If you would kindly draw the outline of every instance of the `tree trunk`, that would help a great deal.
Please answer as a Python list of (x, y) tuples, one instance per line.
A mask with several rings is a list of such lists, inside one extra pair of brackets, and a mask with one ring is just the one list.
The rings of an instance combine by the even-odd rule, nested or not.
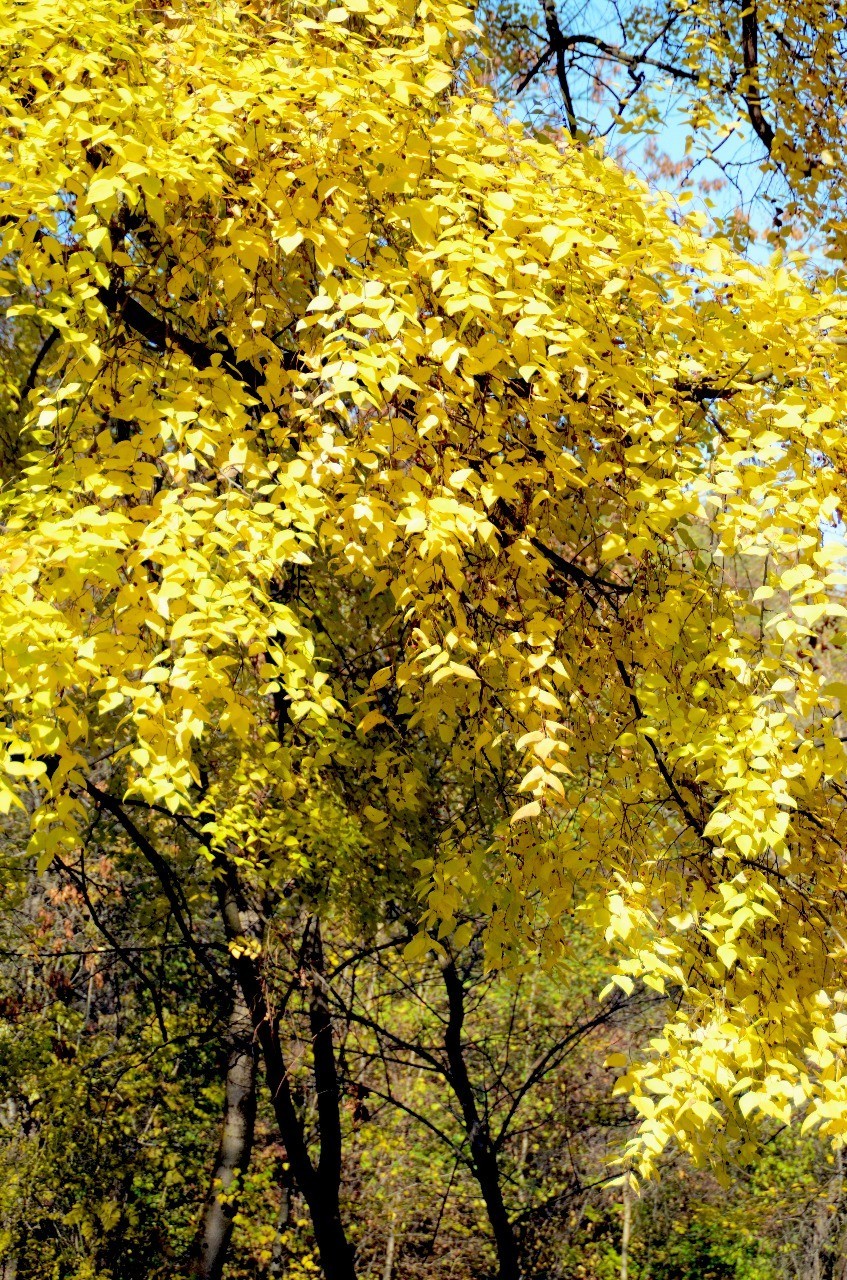
[(382, 1280), (393, 1280), (395, 1250), (396, 1246), (396, 1234), (394, 1217), (393, 1215), (388, 1238), (383, 1269)]
[(218, 894), (228, 941), (239, 942), (234, 959), (236, 973), (262, 1057), (276, 1122), (289, 1162), (292, 1178), (308, 1206), (324, 1280), (356, 1280), (354, 1248), (347, 1239), (340, 1211), (341, 1141), (340, 1103), (329, 1009), (324, 992), (319, 927), (315, 921), (311, 961), (313, 974), (310, 1007), (315, 1083), (317, 1089), (320, 1155), (317, 1166), (311, 1161), (303, 1126), (291, 1093), (285, 1056), (279, 1034), (279, 1020), (268, 1007), (261, 958), (242, 946), (246, 935), (257, 937), (257, 926), (251, 927), (250, 917), (236, 869), (228, 859), (218, 858)]
[[(9, 1096), (0, 1110), (0, 1126), (5, 1129), (10, 1129), (14, 1132), (19, 1130), (19, 1111), (18, 1100), (13, 1096)], [(4, 1259), (0, 1260), (0, 1280), (16, 1280), (18, 1269), (18, 1256), (16, 1247), (10, 1246), (10, 1251)], [(3, 1224), (13, 1239), (12, 1222), (6, 1219)], [(29, 970), (27, 970), (27, 986), (29, 986), (31, 979)]]
[(309, 956), (311, 987), (309, 1012), (313, 1055), (313, 1070), (317, 1099), (317, 1111), (319, 1123), (319, 1159), (315, 1174), (316, 1195), (315, 1199), (332, 1256), (332, 1272), (326, 1270), (323, 1251), (318, 1240), (322, 1264), (329, 1280), (352, 1280), (355, 1275), (353, 1248), (346, 1239), (341, 1218), (340, 1197), (342, 1162), (341, 1097), (336, 1064), (331, 1016), (327, 997), (320, 923), (317, 917), (313, 923)]
[(630, 1242), (632, 1205), (631, 1204), (631, 1190), (628, 1172), (623, 1185), (623, 1213), (620, 1264), (620, 1280), (628, 1280), (629, 1246)]
[(275, 1280), (283, 1275), (287, 1252), (286, 1230), (290, 1225), (292, 1217), (292, 1206), (293, 1196), (290, 1178), (286, 1171), (282, 1178), (282, 1196), (280, 1209), (268, 1272), (269, 1280)]
[(228, 1030), (229, 1045), (222, 1130), (209, 1190), (194, 1248), (194, 1274), (201, 1280), (220, 1280), (231, 1240), (234, 1217), (238, 1208), (238, 1181), (247, 1170), (253, 1141), (256, 1111), (256, 1054), (252, 1022), (242, 995), (239, 991), (234, 995)]
[(464, 988), (453, 959), (447, 959), (441, 966), (448, 999), (448, 1021), (445, 1033), (445, 1047), (449, 1069), (448, 1079), (459, 1103), (469, 1141), (474, 1172), (482, 1194), (495, 1243), (499, 1267), (499, 1280), (522, 1280), (517, 1240), (503, 1200), (497, 1154), (491, 1138), (487, 1119), (479, 1114), (464, 1055), (462, 1032), (465, 1014)]

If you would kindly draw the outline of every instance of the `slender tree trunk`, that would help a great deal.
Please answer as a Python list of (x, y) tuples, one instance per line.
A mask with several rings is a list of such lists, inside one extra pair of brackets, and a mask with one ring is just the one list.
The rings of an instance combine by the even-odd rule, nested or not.
[(312, 1040), (314, 1078), (316, 1090), (320, 1137), (319, 1160), (315, 1171), (316, 1199), (332, 1249), (334, 1271), (332, 1279), (345, 1280), (354, 1276), (354, 1253), (346, 1238), (341, 1218), (340, 1197), (342, 1162), (341, 1097), (336, 1063), (331, 1015), (327, 996), (320, 921), (315, 919), (313, 923), (310, 952), (311, 986), (309, 1015)]
[(465, 990), (452, 957), (441, 964), (448, 1001), (448, 1021), (445, 1033), (445, 1046), (449, 1070), (448, 1079), (459, 1103), (469, 1141), (475, 1175), (482, 1194), (495, 1243), (499, 1267), (499, 1280), (522, 1280), (517, 1240), (503, 1200), (497, 1153), (491, 1138), (487, 1120), (478, 1110), (464, 1055), (462, 1032), (465, 1014)]
[[(307, 1204), (325, 1280), (356, 1280), (354, 1250), (346, 1235), (340, 1208), (341, 1144), (340, 1095), (337, 1078), (331, 1020), (323, 983), (320, 932), (315, 921), (311, 960), (313, 974), (310, 1007), (315, 1083), (318, 1095), (319, 1159), (315, 1166), (308, 1150), (304, 1130), (291, 1093), (278, 1019), (267, 1006), (261, 956), (251, 954), (252, 948), (238, 947), (233, 964), (261, 1053), (276, 1122), (287, 1155), (293, 1180)], [(226, 859), (217, 859), (220, 876), (217, 886), (227, 939), (243, 943), (246, 936), (257, 934), (234, 865)]]
[[(19, 1108), (17, 1100), (14, 1096), (9, 1096), (0, 1110), (0, 1125), (5, 1129), (11, 1129), (14, 1135), (12, 1141), (17, 1146), (16, 1136), (19, 1131)], [(5, 1258), (0, 1261), (0, 1280), (16, 1280), (18, 1269), (18, 1256), (16, 1248), (12, 1248)], [(12, 1222), (6, 1219), (3, 1225), (7, 1230), (12, 1228)], [(30, 970), (27, 969), (27, 986), (30, 982)]]
[(620, 1262), (620, 1280), (628, 1280), (629, 1242), (630, 1244), (632, 1206), (631, 1201), (631, 1189), (628, 1174), (623, 1184), (623, 1215)]
[[(337, 1084), (331, 1021), (325, 996), (325, 1014), (320, 1011), (321, 1000), (313, 998), (314, 1017), (325, 1019), (314, 1053), (314, 1073), (319, 1096), (320, 1156), (317, 1167), (311, 1161), (302, 1121), (293, 1102), (277, 1018), (268, 1007), (262, 954), (264, 928), (258, 912), (250, 906), (234, 862), (208, 847), (217, 873), (215, 885), (227, 941), (234, 944), (233, 963), (236, 977), (262, 1058), (279, 1133), (285, 1147), (293, 1178), (309, 1209), (321, 1265), (326, 1280), (356, 1280), (354, 1249), (346, 1237), (339, 1202), (341, 1159), (340, 1091)], [(88, 792), (98, 805), (113, 814), (154, 869), (174, 915), (197, 960), (220, 982), (220, 977), (203, 950), (197, 947), (183, 910), (184, 900), (166, 861), (111, 796), (88, 785)], [(120, 1008), (118, 1003), (116, 1035), (120, 1033)], [(244, 946), (245, 940), (260, 947)]]
[(292, 1215), (292, 1204), (293, 1196), (289, 1177), (284, 1174), (282, 1184), (282, 1196), (280, 1209), (268, 1272), (270, 1280), (283, 1276), (287, 1251), (286, 1230), (290, 1226)]
[[(842, 1229), (840, 1233), (840, 1240), (836, 1245), (836, 1259), (833, 1269), (833, 1280), (847, 1280), (847, 1231)], [(838, 1148), (835, 1154), (835, 1163), (837, 1183), (837, 1189), (833, 1198), (839, 1210), (843, 1202), (844, 1190), (844, 1169), (843, 1148)]]
[(396, 1234), (394, 1217), (392, 1219), (387, 1244), (382, 1276), (382, 1280), (392, 1280), (394, 1269), (394, 1262), (396, 1243)]
[(229, 1045), (222, 1130), (209, 1190), (194, 1248), (194, 1274), (201, 1280), (220, 1280), (231, 1241), (234, 1217), (238, 1208), (238, 1181), (247, 1170), (253, 1142), (256, 1111), (256, 1071), (257, 1059), (251, 1017), (240, 990), (235, 990), (228, 1028)]
[[(533, 972), (530, 991), (530, 996), (527, 1020), (526, 1041), (524, 1059), (524, 1074), (526, 1077), (530, 1073), (534, 1057), (533, 1048), (533, 1029), (536, 999), (537, 974)], [(523, 1175), (529, 1151), (529, 1130), (526, 1129), (522, 1136), (518, 1165), (519, 1172)]]

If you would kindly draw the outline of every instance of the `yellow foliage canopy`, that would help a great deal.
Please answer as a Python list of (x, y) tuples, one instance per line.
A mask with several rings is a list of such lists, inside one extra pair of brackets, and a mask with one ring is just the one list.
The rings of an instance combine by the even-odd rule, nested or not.
[[(836, 921), (842, 905), (845, 755), (838, 706), (847, 686), (829, 686), (808, 640), (822, 620), (845, 617), (839, 543), (826, 539), (842, 500), (847, 392), (837, 344), (844, 304), (810, 292), (786, 260), (752, 268), (594, 150), (532, 139), (471, 82), (463, 57), (471, 19), (460, 4), (353, 0), (333, 9), (187, 2), (161, 12), (136, 2), (3, 3), (1, 222), (7, 317), (33, 316), (46, 345), (25, 386), (20, 444), (2, 495), (2, 745), (4, 806), (26, 805), (41, 865), (79, 837), (98, 762), (111, 750), (128, 798), (206, 819), (210, 840), (272, 851), (306, 751), (318, 774), (342, 741), (383, 781), (386, 806), (363, 814), (385, 841), (420, 799), (403, 736), (449, 747), (458, 787), (496, 791), (501, 822), (481, 840), (457, 817), (450, 838), (421, 865), (428, 884), (427, 925), (450, 929), (468, 901), (489, 912), (492, 958), (520, 949), (554, 961), (572, 899), (620, 951), (619, 980), (682, 990), (685, 1000), (650, 1060), (626, 1078), (642, 1113), (645, 1160), (673, 1138), (700, 1153), (738, 1135), (751, 1115), (789, 1116), (798, 1107), (837, 1136), (847, 1131), (845, 945)], [(355, 630), (357, 597), (383, 610), (379, 671), (356, 684), (334, 674), (319, 596)], [(280, 744), (272, 697), (281, 690), (301, 735), (298, 749)], [(382, 714), (378, 691), (389, 682), (398, 695), (395, 718)]]

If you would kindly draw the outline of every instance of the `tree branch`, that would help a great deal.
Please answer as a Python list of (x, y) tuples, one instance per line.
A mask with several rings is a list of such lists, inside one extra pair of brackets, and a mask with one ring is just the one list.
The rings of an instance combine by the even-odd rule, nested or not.
[[(169, 1038), (164, 1020), (162, 1005), (154, 985), (141, 964), (127, 953), (140, 951), (142, 948), (127, 948), (122, 945), (97, 913), (90, 896), (83, 864), (79, 875), (57, 855), (55, 862), (81, 894), (90, 918), (96, 929), (106, 940), (114, 953), (119, 956), (150, 994), (163, 1043), (167, 1043)], [(159, 950), (156, 946), (150, 950)], [(83, 951), (76, 954), (88, 954)]]
[(34, 388), (39, 369), (45, 358), (58, 338), (60, 332), (54, 328), (44, 341), (34, 359), (25, 382), (21, 390), (20, 398), (23, 403), (29, 394)]
[[(251, 395), (257, 396), (265, 381), (264, 373), (250, 362), (238, 360), (236, 353), (230, 342), (224, 338), (220, 348), (211, 347), (176, 328), (168, 318), (150, 311), (136, 299), (121, 281), (114, 280), (110, 286), (99, 291), (99, 297), (108, 313), (157, 351), (164, 352), (170, 345), (188, 357), (198, 370), (211, 368), (217, 356), (223, 369), (242, 384)], [(304, 372), (308, 368), (298, 353), (283, 348), (280, 352), (280, 362), (286, 371)]]
[[(648, 734), (646, 737), (662, 777), (690, 829), (694, 831), (701, 840), (705, 840), (704, 825), (692, 812), (679, 790), (658, 746)], [(615, 662), (622, 681), (629, 694), (637, 721), (643, 720), (644, 716), (631, 679), (622, 661), (616, 656)]]
[(560, 26), (554, 0), (542, 0), (542, 6), (550, 48), (555, 55), (557, 77), (563, 97), (568, 126), (572, 136), (577, 134), (578, 125), (567, 76), (566, 57), (568, 45)]
[(650, 57), (646, 54), (627, 54), (624, 50), (597, 37), (586, 34), (568, 36), (564, 40), (565, 48), (572, 49), (585, 45), (595, 48), (601, 53), (631, 70), (643, 65), (651, 66), (664, 71), (679, 79), (683, 79), (696, 85), (699, 81), (699, 74)]
[(141, 831), (134, 824), (116, 798), (86, 782), (86, 791), (99, 807), (110, 813), (119, 823), (156, 873), (180, 931), (198, 962), (209, 972), (218, 986), (224, 982), (222, 976), (196, 941), (187, 918), (187, 908), (181, 890), (176, 883), (169, 864)]
[(576, 1044), (593, 1030), (605, 1023), (628, 1002), (625, 997), (617, 998), (588, 1021), (571, 1028), (567, 1034), (540, 1055), (530, 1069), (516, 1095), (502, 1124), (498, 1135), (494, 1142), (495, 1149), (500, 1149), (507, 1135), (510, 1125), (524, 1098), (533, 1086), (539, 1082), (548, 1071), (559, 1064), (552, 1061), (555, 1057)]
[(743, 95), (754, 130), (770, 154), (774, 140), (774, 131), (765, 117), (762, 109), (760, 87), (758, 75), (758, 27), (757, 0), (740, 0), (742, 8), (741, 21), (741, 38), (743, 62), (746, 75), (746, 86)]

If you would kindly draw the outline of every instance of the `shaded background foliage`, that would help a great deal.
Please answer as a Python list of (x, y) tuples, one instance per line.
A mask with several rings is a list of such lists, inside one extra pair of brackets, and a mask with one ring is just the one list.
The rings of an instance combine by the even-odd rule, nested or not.
[[(4, 947), (0, 964), (0, 1168), (0, 1252), (6, 1276), (112, 1280), (194, 1275), (193, 1250), (221, 1122), (226, 1054), (226, 1003), (174, 930), (167, 903), (153, 877), (139, 879), (137, 860), (123, 856), (121, 836), (105, 827), (95, 832), (83, 858), (39, 877), (28, 872), (8, 832), (3, 841)], [(469, 1168), (460, 1108), (436, 1066), (448, 1013), (438, 965), (403, 958), (404, 934), (392, 923), (367, 926), (336, 917), (325, 921), (324, 935), (342, 1092), (344, 1204), (362, 1276), (465, 1279), (497, 1273), (485, 1205)], [(623, 1192), (606, 1161), (633, 1122), (626, 1103), (610, 1097), (614, 1072), (603, 1063), (649, 1032), (655, 1011), (648, 998), (620, 998), (598, 1019), (594, 999), (606, 962), (576, 931), (572, 963), (557, 977), (529, 972), (514, 980), (485, 974), (472, 939), (457, 958), (466, 991), (465, 1055), (477, 1102), (496, 1133), (522, 1088), (526, 1091), (502, 1150), (501, 1175), (527, 1276), (611, 1280), (622, 1275)], [(676, 1157), (633, 1204), (627, 1273), (638, 1280), (794, 1280), (842, 1276), (847, 1205), (841, 1159), (820, 1143), (777, 1131), (747, 1168), (734, 1168), (729, 1190)], [(251, 1167), (244, 1173), (226, 1275), (234, 1279), (319, 1274), (307, 1216), (290, 1176), (265, 1098), (260, 1100)], [(289, 906), (277, 922), (273, 983), (277, 998), (288, 992), (284, 1029), (296, 1095), (308, 1131), (317, 1124), (305, 983), (290, 959), (309, 919), (308, 910)], [(227, 955), (213, 911), (211, 878), (191, 904), (196, 933), (224, 967)], [(176, 843), (168, 849), (176, 867), (186, 855)]]

